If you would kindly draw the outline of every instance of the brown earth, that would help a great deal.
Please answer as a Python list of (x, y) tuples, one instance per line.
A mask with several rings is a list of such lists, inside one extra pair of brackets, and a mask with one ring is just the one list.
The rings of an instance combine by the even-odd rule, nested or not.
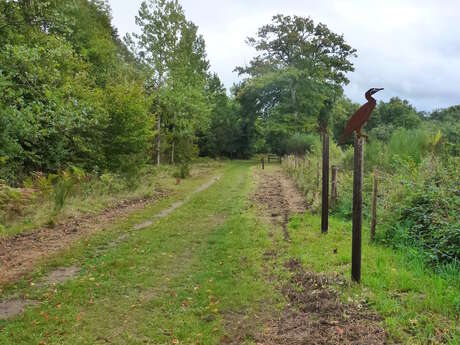
[(0, 320), (5, 320), (11, 317), (13, 317), (22, 314), (27, 306), (38, 305), (39, 303), (40, 302), (30, 300), (22, 299), (11, 299), (4, 301), (0, 302)]
[[(147, 205), (168, 195), (168, 191), (158, 190), (153, 197), (140, 199), (123, 200), (116, 205), (108, 208), (96, 215), (86, 215), (68, 220), (51, 228), (45, 227), (4, 239), (0, 239), (0, 286), (15, 281), (33, 269), (39, 261), (69, 247), (73, 242), (102, 230), (109, 225), (137, 210), (143, 209)], [(155, 218), (165, 217), (188, 201), (190, 197), (207, 189), (220, 179), (219, 175), (200, 186), (183, 200), (173, 203), (172, 206), (160, 212)], [(104, 247), (111, 247), (127, 239), (129, 235), (123, 234)], [(140, 230), (152, 225), (154, 221), (150, 220), (140, 224), (135, 225), (133, 230)]]
[(99, 231), (103, 231), (106, 226), (136, 210), (142, 209), (148, 204), (165, 196), (167, 193), (163, 191), (157, 191), (153, 197), (147, 198), (127, 200), (123, 200), (113, 207), (106, 208), (102, 213), (95, 215), (87, 215), (76, 217), (54, 226), (53, 228), (45, 227), (0, 240), (0, 286), (15, 281), (33, 269), (39, 261), (68, 247), (76, 241), (86, 236)]
[(290, 215), (302, 213), (306, 210), (306, 204), (305, 199), (297, 190), (292, 181), (287, 178), (281, 171), (270, 172), (264, 171), (256, 173), (256, 178), (258, 181), (258, 186), (253, 196), (253, 200), (260, 207), (263, 214), (270, 218), (271, 222), (281, 227), (283, 231), (284, 240), (289, 241), (289, 235), (287, 225)]
[[(232, 337), (223, 340), (222, 344), (243, 344), (245, 340), (249, 338), (259, 345), (296, 345), (313, 344), (324, 345), (347, 344), (385, 344), (388, 336), (380, 324), (381, 318), (369, 309), (364, 302), (347, 304), (340, 301), (339, 294), (340, 287), (348, 283), (341, 277), (315, 273), (305, 270), (297, 259), (292, 258), (284, 265), (290, 274), (288, 281), (282, 284), (281, 291), (287, 302), (286, 308), (276, 317), (270, 316), (257, 316), (263, 320), (264, 330), (256, 335), (253, 329), (243, 326), (248, 325), (256, 326), (257, 322), (250, 322), (247, 315), (245, 320), (234, 318), (232, 322)], [(287, 226), (289, 215), (305, 211), (306, 206), (303, 197), (296, 189), (293, 183), (280, 171), (271, 172), (263, 171), (257, 171), (256, 176), (258, 183), (253, 199), (263, 214), (271, 220), (278, 228), (282, 227), (285, 240), (290, 240)], [(280, 255), (275, 251), (265, 254), (267, 263)], [(270, 279), (278, 279), (271, 274)]]
[(380, 324), (381, 318), (373, 312), (363, 303), (346, 304), (340, 301), (338, 292), (332, 287), (347, 284), (340, 276), (330, 276), (309, 272), (304, 269), (298, 260), (292, 259), (285, 265), (292, 275), (290, 279), (283, 288), (283, 294), (289, 303), (279, 317), (268, 322), (263, 333), (258, 340), (265, 345), (292, 345), (315, 344), (319, 345), (352, 344), (372, 345), (377, 344), (386, 344), (387, 334)]

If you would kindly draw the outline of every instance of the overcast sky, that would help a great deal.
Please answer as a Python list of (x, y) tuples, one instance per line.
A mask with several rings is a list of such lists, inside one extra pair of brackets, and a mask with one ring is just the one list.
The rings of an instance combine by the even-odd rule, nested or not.
[[(420, 110), (428, 110), (460, 104), (460, 0), (380, 0), (374, 1), (356, 0), (350, 1), (327, 0), (181, 0), (187, 17), (197, 25), (207, 44), (207, 51), (212, 70), (216, 72), (228, 88), (239, 79), (233, 71), (235, 66), (247, 64), (256, 52), (245, 44), (246, 37), (254, 35), (259, 27), (270, 22), (272, 16), (279, 13), (289, 15), (309, 16), (316, 22), (321, 22), (337, 33), (344, 34), (346, 41), (358, 50), (358, 57), (354, 60), (355, 72), (349, 74), (350, 84), (345, 87), (346, 95), (354, 101), (362, 103), (364, 92), (371, 87), (385, 87), (384, 91), (378, 94), (378, 98), (384, 100), (397, 96), (408, 100)], [(109, 0), (112, 7), (113, 25), (118, 28), (120, 35), (138, 30), (135, 24), (135, 16), (142, 0)]]

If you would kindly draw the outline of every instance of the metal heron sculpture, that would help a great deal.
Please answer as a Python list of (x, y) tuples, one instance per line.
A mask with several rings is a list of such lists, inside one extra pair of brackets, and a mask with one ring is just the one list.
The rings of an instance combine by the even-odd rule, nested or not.
[(368, 137), (360, 132), (363, 126), (368, 120), (370, 116), (376, 105), (376, 100), (371, 96), (380, 91), (384, 88), (371, 88), (365, 93), (365, 97), (368, 102), (361, 106), (356, 112), (348, 121), (345, 128), (340, 141), (343, 143), (346, 139), (352, 135), (353, 131), (356, 131), (358, 137)]

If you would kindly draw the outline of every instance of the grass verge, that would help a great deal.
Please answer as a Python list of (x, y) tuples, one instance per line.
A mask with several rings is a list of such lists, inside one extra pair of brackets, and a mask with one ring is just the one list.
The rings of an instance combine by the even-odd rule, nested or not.
[[(382, 246), (368, 243), (368, 229), (364, 229), (362, 259), (362, 284), (351, 284), (344, 291), (344, 299), (369, 304), (384, 317), (386, 326), (393, 342), (402, 342), (406, 344), (432, 344), (445, 343), (451, 345), (460, 344), (460, 328), (459, 324), (460, 306), (460, 278), (457, 272), (436, 273), (427, 268), (421, 259), (407, 252), (393, 250)], [(322, 235), (320, 231), (320, 217), (309, 214), (292, 219), (289, 226), (292, 239), (290, 256), (299, 257), (307, 268), (319, 272), (338, 272), (349, 278), (351, 269), (351, 223), (332, 217), (330, 219), (330, 226), (328, 235)]]

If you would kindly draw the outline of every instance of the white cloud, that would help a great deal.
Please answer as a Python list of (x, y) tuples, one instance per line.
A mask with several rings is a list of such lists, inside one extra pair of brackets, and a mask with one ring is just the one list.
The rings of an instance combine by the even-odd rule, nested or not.
[[(460, 1), (410, 0), (403, 1), (397, 0), (375, 1), (356, 0), (352, 1), (326, 0), (321, 1), (311, 0), (254, 0), (250, 1), (238, 0), (227, 1), (197, 0), (181, 0), (187, 17), (198, 25), (206, 41), (208, 54), (212, 69), (217, 72), (228, 88), (237, 80), (237, 76), (232, 72), (235, 66), (247, 64), (256, 52), (245, 44), (246, 36), (253, 36), (261, 25), (268, 23), (273, 15), (278, 13), (310, 16), (317, 22), (323, 22), (335, 32), (344, 34), (347, 41), (358, 50), (358, 58), (354, 60), (356, 71), (349, 74), (350, 84), (345, 89), (347, 95), (355, 101), (362, 102), (364, 91), (370, 87), (379, 86), (385, 87), (385, 92), (379, 95), (383, 100), (395, 96), (407, 99), (421, 110), (428, 110), (460, 103), (460, 5)], [(142, 0), (110, 0), (113, 11), (114, 24), (119, 30), (121, 35), (138, 30), (133, 21)]]

